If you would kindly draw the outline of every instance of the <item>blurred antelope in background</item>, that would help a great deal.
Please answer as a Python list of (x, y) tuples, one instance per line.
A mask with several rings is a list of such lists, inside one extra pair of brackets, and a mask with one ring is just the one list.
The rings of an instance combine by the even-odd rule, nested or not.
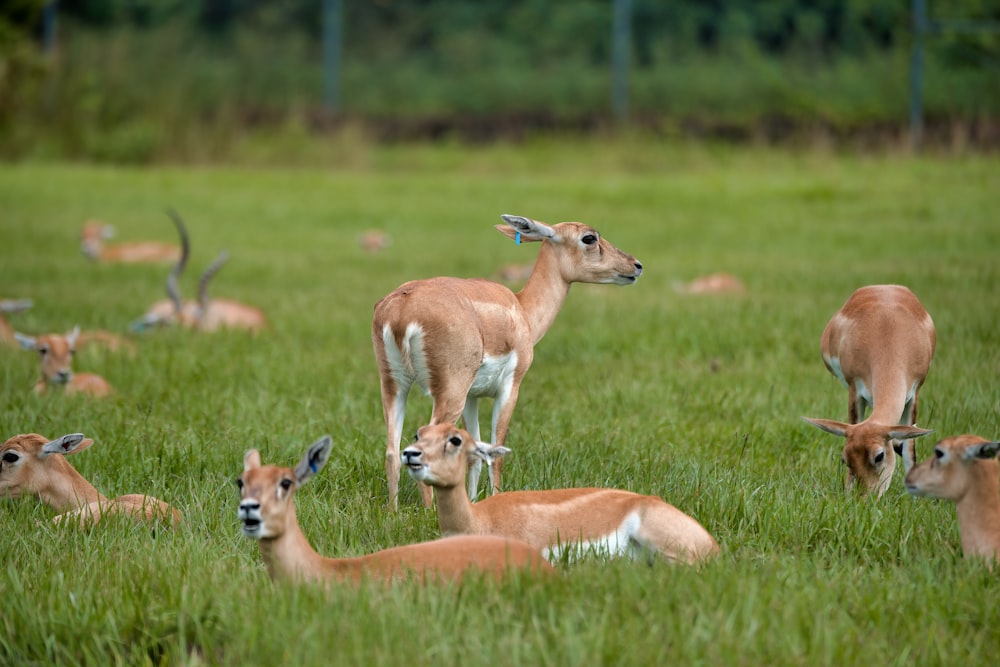
[(125, 242), (112, 245), (105, 245), (104, 241), (114, 236), (114, 227), (95, 220), (90, 220), (84, 224), (81, 233), (81, 250), (89, 259), (104, 263), (159, 263), (176, 262), (181, 254), (181, 249), (174, 244), (152, 241), (141, 241)]
[(152, 496), (131, 494), (109, 499), (103, 495), (66, 460), (65, 456), (84, 450), (93, 444), (93, 440), (85, 437), (82, 433), (69, 434), (51, 441), (40, 435), (32, 433), (13, 436), (0, 446), (0, 497), (18, 498), (24, 495), (34, 496), (62, 513), (54, 518), (54, 522), (71, 521), (83, 526), (95, 524), (106, 514), (123, 514), (141, 521), (163, 521), (176, 526), (181, 520), (180, 512)]
[(950, 500), (955, 503), (960, 530), (963, 553), (966, 557), (979, 557), (994, 561), (1000, 558), (1000, 466), (996, 458), (1000, 449), (1000, 442), (990, 441), (975, 435), (967, 434), (944, 439), (936, 444), (933, 456), (910, 470), (905, 479), (907, 491), (912, 495)]
[(182, 300), (178, 284), (179, 277), (185, 270), (190, 253), (190, 244), (186, 228), (181, 218), (174, 211), (167, 211), (177, 228), (181, 239), (181, 256), (168, 275), (166, 282), (166, 290), (170, 299), (155, 302), (143, 317), (132, 325), (132, 329), (138, 331), (157, 325), (175, 325), (207, 332), (212, 332), (224, 328), (246, 329), (252, 332), (259, 331), (267, 326), (267, 319), (260, 309), (228, 299), (209, 298), (207, 289), (210, 281), (228, 260), (228, 254), (224, 251), (213, 261), (199, 278), (198, 301)]
[[(858, 289), (828, 323), (821, 337), (821, 352), (827, 369), (848, 388), (849, 423), (823, 419), (803, 418), (818, 428), (847, 439), (842, 455), (847, 471), (846, 485), (848, 489), (857, 482), (867, 491), (875, 490), (880, 497), (890, 485), (895, 464), (895, 441), (902, 441), (901, 450), (905, 471), (909, 471), (915, 460), (914, 438), (926, 435), (933, 431), (916, 428), (918, 394), (929, 370), (936, 344), (935, 327), (930, 316), (913, 293), (907, 287), (896, 285), (874, 285)], [(871, 415), (862, 422), (867, 406), (872, 406)]]
[(423, 426), (417, 433), (417, 440), (402, 451), (403, 462), (411, 476), (436, 488), (439, 525), (443, 535), (497, 535), (527, 542), (554, 561), (590, 550), (609, 556), (628, 556), (634, 559), (662, 556), (670, 561), (691, 564), (706, 560), (718, 554), (719, 548), (713, 537), (693, 518), (655, 496), (645, 496), (623, 490), (600, 488), (579, 488), (533, 491), (511, 491), (497, 494), (473, 504), (464, 485), (470, 457), (476, 457), (490, 464), (509, 451), (505, 448), (477, 442), (468, 432), (451, 424)]
[[(520, 216), (502, 215), (506, 225), (496, 225), (496, 229), (516, 242), (542, 242), (534, 268), (524, 288), (516, 294), (505, 286), (488, 280), (439, 277), (405, 283), (375, 304), (372, 338), (380, 379), (383, 412), (387, 430), (386, 467), (390, 508), (398, 507), (399, 449), (408, 393), (414, 383), (430, 395), (434, 403), (431, 424), (456, 423), (460, 417), (474, 438), (479, 439), (478, 399), (482, 397), (494, 398), (491, 443), (504, 444), (522, 379), (533, 361), (533, 349), (551, 326), (574, 282), (632, 285), (642, 273), (642, 263), (600, 237), (596, 229), (576, 221), (549, 225)], [(501, 489), (501, 460), (489, 468), (491, 493)], [(480, 466), (478, 458), (469, 473), (469, 494), (476, 497)], [(418, 484), (425, 507), (432, 503), (431, 488)]]
[(5, 314), (22, 312), (32, 307), (33, 303), (30, 299), (13, 300), (9, 299), (0, 300), (0, 342), (12, 344), (16, 344), (17, 340), (14, 329), (6, 319)]
[(77, 327), (65, 335), (49, 334), (33, 337), (15, 332), (15, 336), (23, 348), (36, 351), (39, 355), (42, 378), (34, 385), (34, 391), (39, 394), (44, 394), (50, 385), (61, 388), (68, 394), (80, 393), (95, 397), (103, 397), (111, 394), (113, 390), (110, 384), (99, 375), (91, 373), (73, 373), (71, 366), (79, 331)]
[(407, 545), (388, 549), (356, 558), (327, 558), (316, 553), (302, 532), (296, 517), (294, 493), (323, 467), (328, 459), (332, 440), (327, 435), (309, 447), (295, 469), (262, 464), (258, 450), (251, 450), (245, 455), (243, 474), (236, 480), (241, 494), (238, 515), (244, 536), (257, 540), (262, 558), (272, 579), (326, 582), (405, 579), (412, 576), (422, 579), (459, 579), (469, 571), (478, 571), (499, 578), (512, 569), (529, 569), (538, 572), (550, 572), (551, 568), (538, 551), (525, 543), (494, 537), (459, 537)]

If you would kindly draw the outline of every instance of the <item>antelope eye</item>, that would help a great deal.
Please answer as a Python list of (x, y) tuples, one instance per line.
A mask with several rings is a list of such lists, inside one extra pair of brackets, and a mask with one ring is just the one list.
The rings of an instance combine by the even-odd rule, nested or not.
[(283, 478), (280, 483), (281, 488), (286, 491), (290, 489), (293, 483), (291, 479)]
[(242, 490), (244, 486), (244, 481), (240, 478), (236, 478), (235, 481), (235, 485), (236, 485), (238, 489)]
[(38, 351), (40, 355), (44, 356), (49, 350), (47, 347), (43, 346), (38, 348)]
[(413, 441), (415, 442), (419, 440), (419, 432), (415, 433), (413, 437)]
[(3, 462), (10, 464), (15, 462), (19, 460), (19, 455), (13, 452), (6, 452), (2, 458)]
[(581, 241), (586, 245), (593, 245), (597, 240), (597, 236), (594, 234), (587, 234), (582, 237)]
[(934, 453), (935, 458), (939, 460), (943, 458), (945, 454), (944, 450), (943, 450), (939, 448), (935, 448)]
[(885, 458), (885, 452), (880, 450), (873, 458), (873, 464), (879, 464), (883, 462)]
[(462, 442), (462, 439), (458, 436), (453, 436), (449, 439), (449, 443), (457, 447), (457, 446), (461, 446)]

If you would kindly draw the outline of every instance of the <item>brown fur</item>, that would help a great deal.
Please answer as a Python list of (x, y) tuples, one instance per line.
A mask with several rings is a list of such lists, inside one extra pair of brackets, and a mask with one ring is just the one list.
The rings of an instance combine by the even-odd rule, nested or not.
[(305, 480), (293, 469), (274, 466), (261, 466), (259, 452), (252, 450), (245, 456), (244, 471), (240, 478), (241, 492), (241, 515), (245, 503), (258, 505), (264, 532), (258, 539), (262, 558), (272, 579), (326, 582), (358, 582), (366, 579), (390, 581), (415, 577), (421, 580), (459, 580), (469, 572), (481, 572), (498, 579), (516, 568), (548, 574), (552, 569), (536, 549), (524, 543), (495, 537), (458, 537), (401, 546), (354, 558), (327, 558), (316, 553), (300, 529), (295, 512), (294, 493)]
[(127, 242), (110, 245), (104, 244), (105, 237), (110, 236), (111, 228), (98, 221), (91, 220), (85, 223), (81, 232), (81, 250), (89, 259), (103, 263), (159, 263), (176, 262), (181, 254), (181, 250), (177, 245), (153, 241), (143, 241)]
[(967, 557), (979, 557), (994, 561), (1000, 558), (1000, 464), (995, 458), (1000, 445), (975, 435), (967, 434), (944, 439), (936, 444), (934, 456), (912, 468), (906, 476), (907, 491), (913, 495), (946, 499), (955, 503), (959, 523), (963, 553)]
[(637, 552), (658, 553), (672, 561), (695, 563), (718, 555), (719, 548), (715, 540), (696, 520), (659, 498), (616, 489), (580, 488), (538, 491), (518, 491), (499, 493), (472, 505), (465, 488), (465, 477), (469, 459), (477, 449), (476, 441), (468, 432), (451, 424), (437, 424), (419, 428), (417, 441), (404, 449), (403, 456), (412, 473), (436, 489), (439, 524), (443, 534), (497, 535), (526, 542), (539, 549), (597, 540), (617, 531), (630, 515), (637, 528), (627, 536)]
[[(858, 289), (828, 323), (821, 337), (821, 352), (827, 369), (834, 374), (838, 361), (848, 388), (849, 424), (821, 419), (807, 419), (811, 424), (829, 432), (846, 438), (843, 459), (847, 467), (847, 487), (859, 482), (863, 489), (881, 494), (888, 488), (895, 465), (894, 441), (905, 440), (901, 450), (906, 471), (912, 466), (915, 458), (913, 439), (931, 432), (915, 428), (919, 390), (927, 375), (935, 351), (936, 337), (933, 320), (909, 288), (897, 285), (875, 285)], [(857, 390), (857, 382), (862, 382), (872, 397), (872, 414), (862, 422), (868, 403)], [(908, 391), (916, 385), (912, 401), (907, 401)]]
[(50, 386), (61, 388), (67, 394), (82, 394), (94, 397), (105, 397), (113, 393), (113, 388), (105, 379), (98, 375), (90, 373), (74, 373), (71, 368), (72, 359), (79, 330), (75, 330), (65, 335), (48, 334), (32, 338), (23, 335), (20, 340), (24, 348), (36, 350), (39, 354), (42, 377), (34, 386), (34, 392), (44, 394)]
[[(111, 499), (104, 496), (69, 463), (63, 454), (46, 451), (45, 446), (53, 441), (34, 433), (13, 436), (0, 446), (0, 496), (15, 498), (25, 495), (33, 495), (63, 514), (54, 517), (53, 522), (74, 521), (83, 526), (95, 524), (106, 514), (123, 514), (138, 520), (168, 522), (176, 526), (181, 520), (181, 513), (164, 502), (150, 496), (130, 494)], [(87, 448), (94, 442), (90, 439), (84, 439), (64, 453), (68, 455)], [(18, 458), (13, 463), (6, 461), (8, 453)]]
[[(390, 507), (395, 508), (398, 502), (399, 456), (402, 423), (396, 424), (396, 402), (401, 400), (403, 412), (410, 384), (422, 385), (403, 344), (409, 325), (418, 325), (423, 332), (423, 350), (430, 371), (425, 383), (434, 403), (431, 424), (454, 423), (463, 417), (467, 429), (478, 437), (477, 397), (468, 393), (486, 357), (500, 357), (516, 352), (517, 359), (507, 400), (494, 405), (492, 442), (504, 444), (522, 380), (532, 362), (534, 346), (551, 326), (574, 282), (632, 284), (643, 271), (638, 261), (601, 238), (593, 228), (578, 222), (566, 222), (551, 226), (515, 216), (503, 216), (509, 224), (495, 226), (503, 235), (515, 239), (515, 223), (530, 231), (521, 232), (524, 242), (542, 241), (534, 269), (524, 288), (516, 294), (501, 284), (486, 280), (439, 277), (405, 283), (376, 303), (371, 336), (380, 378), (383, 412), (387, 430), (386, 469)], [(402, 368), (393, 367), (382, 335), (387, 328), (404, 355)], [(492, 493), (501, 490), (501, 464), (499, 460), (490, 471)], [(432, 498), (430, 488), (419, 486), (424, 505), (430, 506)], [(477, 483), (478, 467), (470, 477), (470, 487)], [(496, 399), (496, 395), (486, 392), (481, 395)]]

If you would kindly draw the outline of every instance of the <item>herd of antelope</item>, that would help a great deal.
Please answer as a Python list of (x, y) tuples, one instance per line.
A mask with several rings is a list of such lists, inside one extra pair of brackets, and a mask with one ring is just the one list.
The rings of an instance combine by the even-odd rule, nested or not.
[[(404, 468), (417, 483), (424, 506), (436, 506), (441, 539), (391, 548), (357, 558), (327, 558), (315, 552), (297, 523), (293, 496), (328, 460), (333, 440), (326, 435), (308, 448), (295, 468), (263, 465), (258, 451), (247, 451), (237, 485), (241, 494), (237, 515), (244, 535), (257, 541), (270, 578), (304, 581), (456, 579), (473, 570), (498, 578), (513, 570), (551, 573), (553, 564), (592, 554), (698, 565), (720, 553), (718, 542), (696, 519), (658, 497), (613, 488), (573, 488), (502, 492), (501, 474), (509, 426), (522, 382), (532, 362), (534, 348), (554, 322), (572, 283), (634, 284), (644, 271), (640, 261), (606, 241), (594, 228), (574, 221), (550, 225), (521, 216), (504, 215), (496, 229), (517, 243), (539, 242), (538, 256), (520, 292), (490, 280), (437, 277), (404, 283), (376, 303), (371, 331), (386, 431), (387, 508), (398, 509), (400, 472)], [(910, 289), (895, 284), (860, 287), (831, 318), (820, 338), (825, 367), (848, 389), (848, 422), (805, 417), (811, 425), (845, 439), (842, 456), (848, 486), (881, 497), (890, 486), (898, 455), (902, 461), (909, 494), (950, 499), (956, 503), (964, 554), (994, 560), (1000, 556), (1000, 444), (969, 434), (941, 440), (930, 459), (917, 465), (914, 440), (933, 432), (916, 426), (918, 397), (934, 355), (936, 338), (933, 320)], [(33, 495), (60, 512), (53, 521), (92, 525), (109, 513), (175, 526), (183, 519), (179, 510), (145, 494), (106, 498), (64, 458), (94, 443), (79, 432), (51, 440), (34, 433), (13, 436), (0, 446), (0, 496)], [(179, 215), (169, 212), (180, 238), (180, 246), (150, 243), (103, 245), (108, 228), (90, 221), (83, 229), (83, 251), (96, 262), (172, 262), (166, 285), (169, 299), (153, 304), (132, 330), (170, 324), (207, 332), (229, 327), (257, 332), (268, 326), (263, 311), (245, 304), (207, 297), (207, 285), (228, 257), (224, 252), (202, 273), (196, 302), (181, 299), (178, 282), (190, 255), (189, 233)], [(76, 346), (86, 339), (113, 347), (124, 342), (105, 331), (29, 336), (15, 331), (2, 315), (30, 308), (31, 301), (0, 301), (0, 341), (16, 341), (40, 355), (42, 377), (34, 387), (40, 394), (51, 387), (101, 398), (114, 390), (100, 375), (73, 372), (69, 363)], [(415, 384), (434, 402), (430, 422), (418, 430), (414, 441), (400, 451), (408, 393)], [(494, 400), (489, 442), (480, 439), (479, 398)], [(487, 497), (480, 499), (479, 476), (485, 462), (488, 474)]]

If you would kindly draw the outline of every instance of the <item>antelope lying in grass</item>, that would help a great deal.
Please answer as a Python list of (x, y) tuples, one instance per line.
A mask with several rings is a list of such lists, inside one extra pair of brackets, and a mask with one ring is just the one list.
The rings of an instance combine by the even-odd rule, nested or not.
[(152, 496), (132, 494), (110, 499), (104, 496), (91, 484), (66, 460), (65, 456), (86, 449), (94, 442), (80, 433), (65, 435), (53, 441), (34, 433), (17, 435), (9, 439), (0, 446), (0, 497), (18, 498), (23, 495), (33, 495), (63, 514), (54, 517), (55, 522), (72, 521), (84, 526), (95, 524), (106, 514), (123, 514), (138, 520), (168, 522), (176, 526), (181, 520), (180, 512)]
[(105, 263), (159, 263), (176, 262), (181, 254), (181, 249), (172, 244), (153, 241), (139, 241), (105, 245), (104, 241), (114, 236), (114, 227), (92, 220), (84, 224), (81, 234), (81, 250), (89, 259)]
[(1000, 465), (996, 460), (1000, 447), (1000, 442), (990, 441), (975, 435), (962, 435), (941, 440), (935, 447), (933, 457), (912, 468), (906, 476), (906, 488), (911, 495), (946, 499), (955, 502), (959, 524), (963, 552), (966, 557), (979, 557), (994, 561), (1000, 558)]
[[(372, 339), (380, 377), (383, 412), (387, 430), (386, 469), (390, 508), (398, 507), (399, 450), (408, 393), (415, 383), (433, 399), (432, 424), (463, 422), (467, 430), (479, 439), (478, 399), (482, 397), (494, 398), (491, 442), (503, 446), (519, 391), (519, 386), (532, 361), (534, 347), (551, 326), (574, 282), (632, 285), (642, 273), (642, 264), (600, 237), (596, 229), (577, 222), (565, 222), (550, 226), (521, 216), (502, 215), (505, 224), (495, 228), (517, 242), (542, 242), (534, 269), (524, 288), (516, 294), (501, 284), (487, 280), (439, 277), (405, 283), (375, 304)], [(489, 469), (491, 493), (501, 489), (501, 460)], [(476, 497), (480, 467), (477, 459), (469, 475), (469, 496)], [(418, 484), (424, 505), (429, 507), (433, 498), (430, 488)]]
[(13, 344), (17, 343), (16, 335), (15, 331), (6, 318), (4, 314), (21, 312), (31, 307), (33, 303), (30, 299), (14, 300), (5, 299), (0, 301), (0, 342), (5, 343)]
[(246, 329), (254, 333), (268, 326), (266, 318), (260, 309), (228, 299), (209, 298), (207, 290), (209, 282), (228, 260), (228, 254), (224, 251), (212, 262), (199, 279), (198, 302), (182, 300), (177, 283), (186, 266), (191, 251), (187, 232), (182, 220), (174, 211), (167, 211), (178, 230), (181, 240), (181, 256), (168, 275), (166, 282), (166, 290), (170, 299), (155, 302), (143, 317), (132, 325), (133, 330), (141, 331), (152, 326), (178, 324), (183, 327), (212, 333), (222, 328)]
[[(846, 439), (843, 460), (847, 468), (846, 487), (851, 488), (856, 481), (867, 491), (875, 490), (880, 497), (890, 485), (895, 465), (896, 441), (903, 441), (900, 449), (905, 471), (909, 471), (915, 460), (914, 438), (926, 435), (933, 431), (916, 428), (918, 394), (928, 372), (935, 349), (936, 337), (933, 320), (909, 288), (896, 285), (875, 285), (858, 289), (828, 323), (822, 335), (821, 350), (826, 368), (848, 388), (849, 424), (825, 419), (803, 418), (818, 428)], [(873, 410), (867, 419), (861, 421), (869, 404)]]
[(524, 541), (544, 551), (548, 559), (553, 561), (589, 550), (612, 556), (651, 557), (659, 555), (676, 562), (696, 563), (710, 558), (720, 552), (716, 541), (696, 520), (659, 498), (616, 489), (582, 488), (539, 491), (516, 491), (500, 493), (472, 505), (464, 485), (469, 458), (476, 457), (490, 464), (510, 451), (504, 447), (477, 442), (470, 433), (451, 424), (436, 424), (419, 428), (416, 442), (402, 451), (403, 461), (412, 477), (436, 488), (439, 525), (443, 535), (496, 535)]
[(40, 359), (42, 378), (34, 385), (34, 391), (39, 394), (44, 394), (50, 385), (63, 388), (67, 394), (79, 393), (95, 397), (105, 397), (113, 392), (112, 386), (102, 377), (92, 373), (74, 373), (71, 368), (71, 364), (79, 331), (78, 326), (65, 335), (49, 334), (33, 337), (15, 332), (15, 336), (23, 348), (37, 351)]
[(495, 537), (458, 537), (402, 546), (355, 558), (326, 558), (315, 552), (301, 531), (296, 517), (294, 493), (323, 467), (329, 456), (332, 440), (325, 436), (309, 447), (304, 456), (294, 469), (262, 464), (257, 450), (249, 450), (244, 459), (244, 471), (236, 481), (242, 495), (238, 513), (244, 536), (258, 540), (261, 555), (272, 579), (327, 582), (404, 579), (413, 576), (422, 579), (459, 579), (466, 573), (473, 570), (500, 577), (512, 569), (529, 569), (539, 572), (552, 571), (537, 550), (524, 543)]

